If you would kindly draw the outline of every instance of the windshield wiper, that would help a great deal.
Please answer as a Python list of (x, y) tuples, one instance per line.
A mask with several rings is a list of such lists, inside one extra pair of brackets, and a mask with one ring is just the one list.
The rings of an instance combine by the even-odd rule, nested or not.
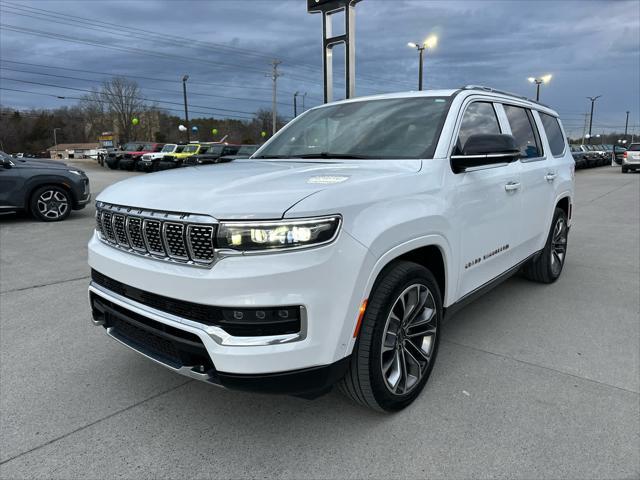
[(373, 157), (363, 155), (349, 154), (334, 153), (326, 152), (320, 152), (320, 153), (293, 155), (291, 156), (298, 158), (311, 159), (315, 158), (330, 159), (369, 159)]
[(282, 159), (291, 158), (291, 156), (287, 155), (262, 155), (258, 156), (252, 157), (252, 159)]

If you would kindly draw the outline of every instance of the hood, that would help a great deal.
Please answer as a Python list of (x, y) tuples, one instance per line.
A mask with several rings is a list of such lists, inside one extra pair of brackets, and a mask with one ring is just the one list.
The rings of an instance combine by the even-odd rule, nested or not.
[(70, 167), (65, 163), (60, 161), (49, 159), (32, 159), (30, 158), (26, 159), (15, 159), (13, 160), (16, 165), (25, 168), (43, 168), (60, 169), (67, 170), (72, 167)]
[(239, 160), (228, 163), (183, 168), (130, 178), (107, 188), (98, 196), (97, 200), (113, 204), (147, 209), (209, 215), (219, 219), (274, 219), (283, 217), (286, 211), (301, 200), (323, 190), (339, 187), (367, 188), (368, 183), (379, 178), (414, 173), (420, 169), (420, 160), (397, 160), (311, 161)]

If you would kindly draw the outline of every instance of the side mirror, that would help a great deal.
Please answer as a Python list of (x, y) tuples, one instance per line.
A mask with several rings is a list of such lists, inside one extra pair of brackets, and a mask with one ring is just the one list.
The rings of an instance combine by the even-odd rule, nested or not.
[(8, 159), (4, 158), (2, 160), (2, 164), (3, 168), (8, 169), (12, 168), (13, 164), (14, 165), (12, 161)]
[(476, 134), (470, 136), (467, 140), (460, 155), (451, 155), (451, 165), (454, 172), (459, 173), (463, 172), (470, 168), (502, 163), (506, 163), (514, 161), (520, 158), (520, 152), (512, 135), (504, 134)]

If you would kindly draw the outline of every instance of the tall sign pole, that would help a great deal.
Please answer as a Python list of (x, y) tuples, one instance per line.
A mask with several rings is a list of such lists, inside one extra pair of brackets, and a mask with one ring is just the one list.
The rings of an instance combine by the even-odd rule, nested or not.
[[(333, 61), (332, 48), (343, 43), (345, 47), (345, 98), (351, 98), (355, 96), (355, 4), (362, 0), (307, 0), (307, 8), (309, 13), (321, 13), (323, 18), (323, 61), (324, 83), (324, 103), (333, 101)], [(344, 12), (344, 34), (333, 36), (333, 15)]]

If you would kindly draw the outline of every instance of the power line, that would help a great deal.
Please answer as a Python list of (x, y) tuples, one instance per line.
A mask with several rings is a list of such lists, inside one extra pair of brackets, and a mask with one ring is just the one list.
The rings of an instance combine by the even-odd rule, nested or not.
[[(22, 80), (14, 78), (4, 77), (0, 76), (0, 80), (8, 80), (20, 83), (25, 83), (47, 87), (61, 88), (65, 90), (72, 90), (77, 92), (96, 93), (91, 90), (88, 90), (83, 88), (67, 87), (61, 85), (57, 85), (49, 83), (37, 82), (33, 82), (29, 80)], [(208, 107), (204, 105), (189, 105), (189, 107), (201, 108), (207, 110), (218, 110), (224, 112), (239, 113), (243, 114), (252, 115), (256, 112), (248, 112), (241, 110), (233, 110), (226, 108), (222, 108)], [(143, 97), (139, 99), (142, 101), (158, 103), (165, 103), (169, 105), (183, 105), (179, 102), (171, 102), (167, 100), (159, 100), (152, 98), (145, 98)], [(65, 96), (57, 95), (58, 98), (74, 98)], [(80, 98), (77, 100), (88, 100), (85, 98)], [(245, 118), (243, 115), (239, 118)], [(94, 99), (90, 99), (90, 101), (94, 101)]]
[[(137, 26), (134, 30), (120, 24), (101, 21), (97, 22), (91, 19), (74, 15), (64, 14), (55, 11), (21, 5), (11, 2), (3, 1), (6, 12), (16, 15), (20, 15), (45, 21), (56, 22), (93, 30), (97, 28), (112, 34), (122, 36), (122, 34), (113, 31), (113, 27), (126, 29), (125, 35), (128, 39), (132, 36), (147, 41), (151, 39), (155, 42), (159, 41), (173, 45), (180, 43), (192, 48), (196, 45), (200, 45), (204, 48), (214, 48), (216, 54), (221, 49), (230, 51), (223, 53), (259, 57), (265, 59), (274, 57), (274, 53), (262, 53), (258, 51), (234, 47), (224, 44), (191, 39), (165, 33), (159, 34), (155, 32), (141, 29)], [(284, 58), (288, 64), (317, 71), (321, 69), (320, 65), (309, 64), (291, 59)], [(377, 83), (381, 80), (378, 76), (359, 74), (360, 80)], [(386, 80), (387, 84), (402, 85), (404, 89), (409, 87), (411, 83), (395, 80)], [(33, 15), (7, 10), (7, 8), (29, 13)]]
[[(51, 77), (84, 81), (95, 83), (99, 80), (69, 76), (47, 73), (16, 69), (0, 66), (0, 70), (6, 70), (15, 72), (26, 73)], [(237, 100), (265, 103), (271, 103), (271, 100), (266, 100), (244, 97), (237, 97), (214, 94), (207, 94), (195, 92), (190, 92), (190, 95)], [(174, 94), (178, 95), (180, 92), (165, 89), (161, 89), (150, 87), (144, 87), (145, 89)], [(291, 103), (279, 102), (280, 105), (291, 106)]]

